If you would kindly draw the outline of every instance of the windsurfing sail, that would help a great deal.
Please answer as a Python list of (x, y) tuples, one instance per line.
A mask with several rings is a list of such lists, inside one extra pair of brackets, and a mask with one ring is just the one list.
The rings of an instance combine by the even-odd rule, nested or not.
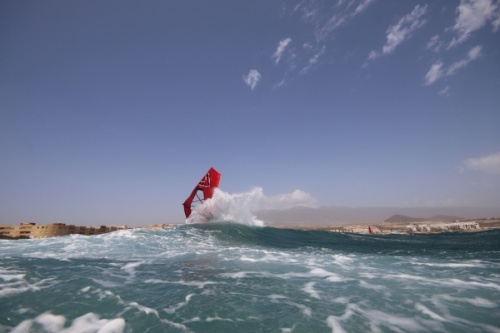
[(217, 170), (211, 167), (206, 174), (196, 186), (183, 204), (186, 218), (188, 218), (191, 214), (193, 207), (204, 202), (206, 200), (212, 198), (215, 188), (218, 188), (221, 176), (221, 175)]

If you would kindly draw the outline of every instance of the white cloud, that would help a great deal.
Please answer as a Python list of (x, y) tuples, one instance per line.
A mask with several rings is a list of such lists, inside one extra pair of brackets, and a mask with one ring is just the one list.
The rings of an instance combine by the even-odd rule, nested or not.
[(327, 20), (325, 24), (319, 25), (317, 26), (316, 33), (316, 38), (319, 40), (323, 40), (327, 38), (332, 32), (344, 24), (348, 19), (348, 15), (346, 15), (342, 13), (335, 13)]
[(394, 25), (388, 28), (387, 33), (387, 43), (383, 46), (382, 51), (385, 55), (393, 52), (397, 46), (403, 42), (410, 37), (412, 32), (423, 26), (427, 22), (422, 19), (427, 10), (427, 6), (416, 5), (412, 12), (404, 16)]
[(486, 173), (500, 174), (500, 153), (474, 158), (472, 158), (465, 161), (465, 166), (469, 169)]
[(355, 16), (365, 11), (375, 0), (363, 0), (356, 6), (354, 6), (354, 1), (339, 1), (334, 5), (330, 2), (325, 2), (323, 7), (319, 1), (302, 1), (299, 6), (295, 7), (294, 12), (298, 11), (302, 12), (302, 18), (307, 21), (312, 22), (315, 30), (314, 34), (317, 42), (323, 41), (324, 40), (331, 35), (331, 33), (345, 24)]
[(451, 87), (447, 86), (445, 87), (439, 91), (439, 95), (449, 96), (448, 95), (450, 94), (450, 88)]
[[(290, 37), (281, 40), (272, 56), (272, 60), (277, 64), (286, 60), (288, 66), (283, 80), (273, 86), (275, 88), (282, 86), (296, 74), (304, 74), (309, 72), (313, 67), (318, 65), (325, 57), (326, 44), (328, 43), (335, 31), (351, 22), (353, 18), (365, 12), (377, 0), (339, 0), (335, 1), (299, 0), (297, 4), (290, 8), (291, 15), (300, 19), (300, 24), (307, 23), (312, 27), (312, 34), (300, 37), (305, 39), (299, 45), (303, 47), (290, 47), (292, 40)], [(293, 42), (297, 42), (294, 38)]]
[(474, 47), (469, 51), (468, 56), (470, 60), (475, 60), (481, 56), (482, 45), (478, 45)]
[(451, 42), (449, 46), (452, 47), (457, 45), (468, 39), (473, 32), (483, 27), (490, 19), (494, 31), (497, 31), (500, 26), (500, 3), (496, 0), (462, 0), (457, 8), (458, 15), (453, 29), (457, 35)]
[(290, 208), (295, 206), (299, 206), (316, 207), (316, 199), (310, 194), (301, 190), (295, 190), (294, 192), (288, 193), (267, 197), (262, 194), (262, 200), (259, 204), (257, 208), (260, 209), (285, 209)]
[(286, 84), (286, 80), (285, 78), (283, 79), (279, 82), (273, 85), (273, 89), (277, 89), (285, 85)]
[(368, 60), (373, 60), (377, 59), (380, 55), (377, 51), (373, 50), (369, 53), (368, 58)]
[(493, 29), (494, 32), (498, 31), (500, 28), (500, 14), (498, 14), (496, 18), (492, 21)]
[(446, 74), (448, 75), (452, 75), (459, 69), (464, 67), (469, 63), (474, 60), (478, 59), (481, 55), (481, 51), (482, 47), (478, 45), (478, 46), (473, 47), (468, 53), (466, 58), (456, 62), (451, 65), (448, 69)]
[(253, 90), (257, 85), (260, 81), (261, 77), (261, 74), (255, 69), (251, 69), (247, 75), (243, 77), (244, 82)]
[(293, 40), (289, 37), (284, 39), (279, 42), (277, 48), (272, 57), (274, 60), (275, 58), (275, 63), (278, 64), (281, 59), (281, 58), (287, 47), (292, 41)]
[(450, 76), (454, 74), (458, 70), (468, 65), (471, 61), (476, 60), (481, 56), (482, 47), (479, 44), (470, 50), (465, 58), (461, 60), (457, 61), (452, 64), (445, 70), (443, 68), (443, 63), (439, 62), (432, 65), (430, 69), (427, 73), (424, 81), (426, 85), (431, 85), (436, 81), (444, 76)]
[(426, 46), (426, 48), (435, 52), (439, 52), (443, 47), (443, 43), (439, 40), (439, 35), (434, 35), (436, 36), (431, 37), (428, 42)]
[(325, 53), (326, 48), (327, 47), (323, 45), (323, 47), (309, 59), (308, 63), (301, 71), (302, 74), (304, 74), (308, 72), (313, 65), (317, 63), (320, 57)]
[[(423, 18), (427, 11), (427, 6), (416, 5), (410, 13), (400, 18), (398, 22), (394, 25), (390, 26), (387, 30), (386, 42), (381, 52), (373, 50), (368, 55), (367, 61), (371, 61), (376, 59), (383, 55), (391, 54), (401, 43), (410, 38), (413, 32), (423, 26), (427, 22)], [(428, 44), (428, 48), (437, 42), (437, 36), (434, 36)]]
[(433, 64), (428, 72), (425, 77), (425, 84), (428, 85), (432, 84), (442, 76), (443, 74), (442, 66), (443, 66), (442, 62), (438, 62), (438, 63)]
[(370, 4), (374, 2), (374, 0), (365, 0), (359, 4), (356, 8), (354, 14), (355, 15), (364, 11)]

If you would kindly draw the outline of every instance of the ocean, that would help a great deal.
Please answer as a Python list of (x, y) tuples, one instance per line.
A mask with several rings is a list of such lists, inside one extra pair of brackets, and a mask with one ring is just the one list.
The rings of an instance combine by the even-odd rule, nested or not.
[(0, 240), (0, 332), (278, 332), (282, 333), (317, 332), (500, 332), (500, 230), (472, 233), (454, 233), (423, 235), (372, 235), (344, 234), (322, 231), (305, 231), (223, 222), (217, 223), (184, 225), (157, 231), (138, 229), (120, 231), (97, 236), (74, 235), (54, 238), (22, 240)]

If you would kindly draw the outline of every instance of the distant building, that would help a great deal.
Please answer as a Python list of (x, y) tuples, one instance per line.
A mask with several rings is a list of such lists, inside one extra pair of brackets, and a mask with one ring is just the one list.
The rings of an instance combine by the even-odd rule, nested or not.
[(128, 229), (127, 226), (111, 227), (104, 226), (96, 227), (79, 226), (71, 225), (67, 225), (64, 223), (38, 224), (31, 222), (22, 222), (19, 226), (7, 225), (0, 225), (0, 238), (7, 239), (32, 238), (42, 238), (64, 236), (73, 234), (88, 235), (97, 235), (121, 229)]
[(406, 231), (409, 233), (415, 233), (420, 232), (427, 233), (431, 232), (431, 228), (430, 224), (410, 224), (406, 227)]
[(463, 231), (469, 231), (480, 230), (481, 228), (477, 222), (475, 221), (472, 221), (468, 222), (459, 222), (449, 223), (442, 225), (442, 229), (448, 231), (454, 231), (458, 230)]

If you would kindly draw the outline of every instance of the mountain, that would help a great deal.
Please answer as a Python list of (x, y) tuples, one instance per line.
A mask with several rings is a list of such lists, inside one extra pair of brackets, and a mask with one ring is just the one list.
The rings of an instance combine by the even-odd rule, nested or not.
[(396, 214), (407, 218), (416, 219), (411, 216), (423, 217), (427, 216), (431, 217), (423, 220), (442, 221), (446, 222), (464, 218), (464, 219), (500, 217), (500, 207), (357, 207), (359, 208), (336, 206), (322, 206), (315, 208), (309, 207), (297, 206), (283, 210), (266, 210), (255, 212), (256, 217), (264, 221), (265, 225), (276, 226), (321, 226), (351, 224), (359, 224), (382, 223), (386, 220), (388, 216), (392, 217)]
[(395, 215), (394, 215), (384, 221), (384, 222), (391, 223), (403, 223), (422, 222), (428, 220), (424, 218), (416, 218), (408, 216), (402, 215), (397, 215), (399, 214)]

